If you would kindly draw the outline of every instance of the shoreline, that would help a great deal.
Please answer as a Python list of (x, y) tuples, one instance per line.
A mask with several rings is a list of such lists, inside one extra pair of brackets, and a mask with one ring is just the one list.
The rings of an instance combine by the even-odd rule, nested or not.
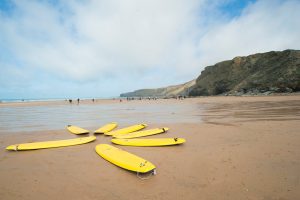
[[(49, 99), (51, 100), (32, 100), (5, 102), (1, 102), (0, 100), (0, 107), (11, 106), (29, 106), (50, 105), (66, 105), (64, 104), (77, 105), (77, 100), (72, 98), (73, 102), (69, 104), (68, 99), (59, 99), (53, 100)], [(185, 99), (181, 99), (179, 100), (192, 99), (201, 99), (228, 98), (238, 98), (259, 97), (257, 98), (266, 97), (283, 97), (300, 96), (300, 92), (296, 92), (294, 93), (274, 93), (267, 95), (262, 94), (254, 95), (226, 95), (208, 96), (186, 97)], [(140, 99), (139, 101), (139, 97), (133, 97), (136, 99), (127, 101), (125, 97), (117, 97), (115, 98), (105, 98), (103, 99), (99, 98), (95, 98), (93, 102), (91, 97), (91, 99), (80, 99), (80, 103), (79, 104), (98, 104), (115, 103), (119, 103), (121, 99), (122, 101), (123, 102), (128, 102), (135, 101), (133, 102), (145, 101), (149, 101), (147, 97), (142, 97), (141, 101)], [(177, 100), (179, 99), (173, 98), (158, 98), (155, 100)]]

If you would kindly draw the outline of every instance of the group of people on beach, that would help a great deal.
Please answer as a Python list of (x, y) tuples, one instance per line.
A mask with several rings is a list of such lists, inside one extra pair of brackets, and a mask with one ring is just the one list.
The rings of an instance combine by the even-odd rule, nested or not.
[[(155, 97), (126, 97), (127, 102), (128, 101), (137, 100), (145, 100), (143, 99), (150, 100), (156, 100), (159, 98)], [(186, 98), (186, 96), (178, 96), (174, 97), (171, 97), (177, 99), (182, 100)], [(69, 100), (65, 100), (68, 101), (71, 105), (73, 102), (73, 100), (71, 99), (67, 99)], [(79, 97), (76, 101), (77, 101), (77, 104), (79, 104), (81, 100), (80, 99)], [(96, 102), (95, 101), (94, 97), (93, 99), (91, 99), (92, 102)], [(120, 98), (119, 101), (122, 102), (122, 98)], [(112, 99), (115, 100), (115, 98)]]
[[(68, 100), (71, 105), (73, 102), (73, 100), (72, 99), (68, 99)], [(80, 99), (78, 98), (77, 100), (77, 104), (79, 104), (80, 103)], [(95, 102), (95, 99), (93, 97), (92, 102)]]
[[(126, 99), (127, 101), (136, 100), (144, 100), (142, 99), (151, 100), (156, 100), (159, 98), (155, 97), (127, 97)], [(174, 98), (175, 99), (182, 100), (186, 98), (186, 96), (178, 95), (180, 96), (172, 97), (164, 97), (164, 99)]]
[(136, 100), (148, 99), (149, 100), (156, 100), (159, 98), (155, 97), (148, 97), (144, 98), (140, 97), (127, 97), (127, 99), (126, 97), (127, 101)]

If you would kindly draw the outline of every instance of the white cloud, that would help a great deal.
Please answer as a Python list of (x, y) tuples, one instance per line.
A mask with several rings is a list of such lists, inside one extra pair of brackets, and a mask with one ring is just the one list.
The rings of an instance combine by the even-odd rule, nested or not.
[[(71, 85), (74, 81), (78, 86), (82, 83), (89, 85), (96, 85), (104, 91), (106, 87), (109, 96), (130, 90), (146, 87), (159, 87), (170, 83), (175, 84), (195, 78), (205, 66), (239, 55), (247, 55), (252, 53), (291, 48), (300, 49), (300, 43), (300, 12), (300, 2), (295, 0), (280, 1), (263, 0), (249, 5), (240, 15), (230, 19), (227, 14), (217, 9), (220, 4), (231, 0), (218, 0), (214, 1), (202, 0), (168, 0), (164, 1), (154, 0), (141, 1), (137, 0), (126, 1), (122, 0), (109, 1), (90, 0), (92, 1), (69, 1), (54, 6), (46, 1), (15, 1), (16, 8), (10, 16), (0, 15), (0, 51), (7, 51), (11, 57), (11, 61), (1, 61), (0, 63), (9, 62), (0, 67), (10, 66), (10, 70), (0, 70), (3, 72), (13, 74), (17, 80), (19, 76), (15, 71), (19, 71), (20, 65), (27, 75), (38, 76), (40, 72), (47, 74), (47, 81), (64, 81)], [(109, 84), (114, 91), (108, 89)], [(0, 80), (0, 85), (4, 82)], [(33, 80), (32, 84), (37, 84)]]
[(242, 15), (222, 25), (212, 28), (204, 37), (200, 38), (199, 49), (202, 55), (202, 65), (214, 64), (215, 62), (233, 58), (233, 57), (241, 55), (247, 55), (255, 53), (275, 50), (296, 49), (300, 49), (300, 11), (300, 1), (288, 1), (266, 0), (264, 1), (260, 1), (250, 6), (243, 11)]
[(174, 49), (181, 47), (178, 45), (183, 33), (194, 16), (190, 12), (200, 3), (196, 1), (187, 2), (183, 1), (90, 1), (83, 3), (65, 5), (71, 9), (71, 14), (60, 13), (56, 7), (52, 7), (47, 4), (36, 1), (28, 2), (15, 1), (20, 17), (4, 20), (3, 31), (14, 54), (23, 62), (31, 66), (47, 69), (55, 74), (56, 72), (65, 73), (72, 78), (82, 80), (92, 78), (96, 78), (97, 74), (121, 71), (122, 73), (131, 70), (137, 70), (142, 72), (156, 66), (164, 67), (165, 66), (170, 67), (170, 62), (173, 58)]

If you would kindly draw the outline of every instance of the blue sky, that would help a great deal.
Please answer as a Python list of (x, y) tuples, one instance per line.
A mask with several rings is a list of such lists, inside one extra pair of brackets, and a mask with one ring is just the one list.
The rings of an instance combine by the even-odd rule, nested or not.
[(116, 97), (121, 93), (143, 88), (154, 88), (183, 83), (196, 78), (205, 67), (220, 61), (254, 53), (274, 50), (295, 49), (300, 49), (300, 0), (294, 0), (192, 0), (167, 0), (163, 1), (155, 0), (116, 0), (110, 1), (88, 0), (65, 1), (55, 0), (40, 0), (16, 1), (1, 0), (0, 8), (0, 99), (45, 98), (55, 98)]

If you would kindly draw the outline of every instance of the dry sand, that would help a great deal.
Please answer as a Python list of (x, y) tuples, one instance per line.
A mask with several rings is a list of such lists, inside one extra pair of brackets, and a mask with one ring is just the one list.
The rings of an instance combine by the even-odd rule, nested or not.
[(197, 199), (214, 200), (218, 199), (239, 200), (243, 199), (272, 200), (295, 200), (300, 198), (300, 96), (274, 96), (272, 97), (214, 97), (178, 100), (141, 101), (121, 102), (125, 104), (142, 104), (146, 106), (150, 104), (179, 104), (183, 102), (193, 106), (197, 105), (206, 107), (203, 112), (194, 111), (190, 116), (203, 118), (202, 123), (164, 123), (163, 116), (160, 123), (150, 124), (149, 128), (165, 126), (169, 127), (170, 131), (163, 135), (152, 136), (153, 138), (164, 137), (184, 137), (187, 141), (184, 145), (165, 147), (118, 147), (143, 157), (155, 164), (157, 168), (157, 175), (145, 180), (137, 179), (136, 174), (114, 166), (97, 155), (94, 150), (95, 146), (100, 143), (110, 143), (110, 138), (99, 134), (96, 141), (88, 144), (70, 147), (19, 152), (9, 152), (4, 149), (7, 145), (28, 142), (72, 138), (77, 137), (64, 130), (54, 131), (45, 130), (28, 133), (1, 133), (0, 145), (2, 149), (0, 153), (0, 199), (6, 200), (15, 199), (71, 199), (75, 200), (96, 199), (126, 199), (130, 200), (151, 199)]

